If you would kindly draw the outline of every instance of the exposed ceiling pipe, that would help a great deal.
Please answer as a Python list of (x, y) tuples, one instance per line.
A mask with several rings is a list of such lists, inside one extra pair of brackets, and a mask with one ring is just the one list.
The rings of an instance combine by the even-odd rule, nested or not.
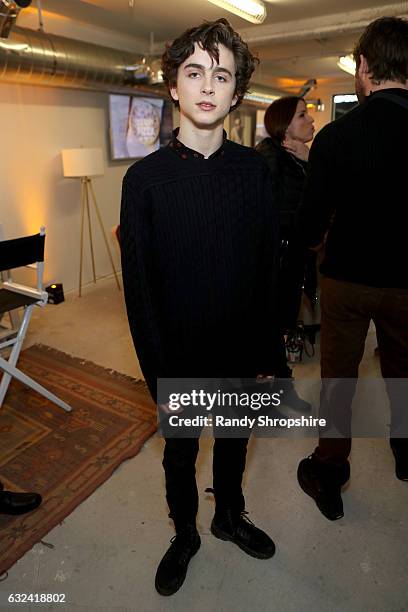
[(37, 4), (38, 17), (39, 21), (39, 27), (38, 29), (43, 32), (44, 32), (44, 27), (43, 16), (41, 0), (37, 0), (36, 4)]
[(254, 34), (245, 39), (248, 44), (258, 43), (282, 43), (294, 41), (302, 41), (310, 39), (316, 39), (316, 40), (341, 36), (345, 34), (355, 34), (364, 30), (370, 22), (366, 20), (356, 21), (356, 22), (332, 24), (311, 29), (301, 29), (284, 32), (274, 33)]
[[(384, 16), (396, 16), (403, 17), (408, 15), (408, 2), (404, 1), (366, 9), (362, 9), (349, 12), (310, 18), (299, 21), (291, 21), (282, 23), (263, 25), (240, 30), (241, 35), (249, 44), (260, 43), (283, 43), (293, 41), (303, 41), (309, 39), (321, 39), (361, 32), (371, 21)], [(302, 27), (298, 28), (301, 22)]]
[(10, 38), (0, 40), (0, 79), (4, 81), (41, 85), (109, 91), (132, 90), (136, 85), (151, 82), (152, 71), (145, 58), (139, 55), (39, 31), (15, 27)]
[(32, 0), (0, 0), (0, 37), (7, 38), (14, 24), (21, 9), (27, 7), (31, 4)]

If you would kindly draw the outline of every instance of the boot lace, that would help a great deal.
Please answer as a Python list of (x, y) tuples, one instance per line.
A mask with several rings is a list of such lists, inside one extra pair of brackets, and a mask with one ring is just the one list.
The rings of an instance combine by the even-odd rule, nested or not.
[(193, 548), (193, 532), (189, 530), (174, 535), (170, 540), (171, 546), (168, 552), (168, 556), (173, 559), (177, 558), (178, 562), (183, 565), (187, 563), (191, 557), (191, 552)]
[(253, 526), (255, 526), (251, 519), (247, 516), (249, 514), (248, 511), (244, 510), (240, 512), (240, 518), (244, 520), (246, 522), (252, 525)]
[[(247, 515), (249, 514), (248, 511), (244, 510), (243, 509), (240, 513), (240, 518), (244, 520), (246, 522), (254, 526), (255, 526), (253, 522), (251, 521)], [(209, 487), (205, 489), (205, 492), (214, 494), (214, 489)]]

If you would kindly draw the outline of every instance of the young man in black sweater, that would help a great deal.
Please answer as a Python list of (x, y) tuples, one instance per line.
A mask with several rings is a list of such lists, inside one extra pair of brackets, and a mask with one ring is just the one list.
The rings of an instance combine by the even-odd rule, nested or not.
[(321, 300), (322, 308), (321, 335), (321, 366), (322, 386), (320, 412), (331, 428), (321, 432), (318, 446), (311, 456), (302, 460), (298, 469), (299, 484), (314, 499), (323, 515), (331, 521), (343, 517), (341, 487), (349, 480), (350, 470), (348, 459), (351, 448), (351, 407), (370, 321), (375, 322), (382, 375), (386, 380), (391, 407), (390, 443), (396, 462), (396, 477), (408, 481), (408, 431), (406, 419), (407, 398), (402, 391), (402, 382), (408, 380), (408, 279), (406, 261), (406, 250), (408, 218), (407, 195), (408, 85), (408, 20), (384, 17), (372, 22), (363, 33), (354, 50), (356, 65), (356, 90), (360, 104), (344, 116), (322, 129), (314, 140), (309, 159), (309, 173), (301, 211), (303, 233), (309, 247), (318, 248), (327, 238), (322, 266)]
[[(167, 47), (162, 59), (164, 78), (172, 98), (180, 110), (180, 125), (168, 146), (148, 156), (131, 167), (124, 178), (121, 217), (122, 267), (129, 324), (141, 367), (153, 398), (157, 399), (157, 379), (161, 377), (188, 378), (234, 377), (255, 378), (258, 373), (273, 372), (273, 357), (277, 323), (274, 317), (276, 265), (278, 260), (278, 224), (272, 184), (267, 165), (261, 156), (251, 149), (226, 140), (223, 123), (228, 113), (240, 103), (247, 89), (256, 61), (245, 44), (224, 19), (188, 30)], [(156, 572), (156, 590), (163, 595), (171, 595), (182, 586), (190, 559), (199, 550), (200, 538), (196, 528), (198, 497), (195, 475), (195, 463), (199, 444), (196, 438), (166, 438), (163, 464), (165, 472), (167, 501), (177, 534)], [(276, 551), (272, 539), (245, 518), (245, 505), (241, 487), (246, 458), (247, 438), (215, 438), (213, 465), (213, 480), (216, 509), (211, 528), (216, 537), (234, 542), (251, 556), (268, 559)]]

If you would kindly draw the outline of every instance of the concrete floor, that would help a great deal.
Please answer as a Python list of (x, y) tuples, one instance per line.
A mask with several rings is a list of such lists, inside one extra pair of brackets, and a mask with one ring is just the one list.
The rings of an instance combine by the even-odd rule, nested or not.
[[(250, 518), (270, 533), (277, 545), (276, 557), (266, 561), (252, 559), (232, 544), (215, 539), (209, 531), (214, 502), (203, 490), (211, 484), (211, 439), (202, 439), (197, 473), (200, 498), (198, 524), (202, 539), (201, 549), (191, 563), (185, 584), (177, 594), (169, 598), (159, 597), (154, 588), (155, 571), (173, 533), (164, 498), (164, 482), (161, 464), (163, 441), (157, 435), (148, 441), (138, 456), (122, 464), (113, 476), (45, 538), (55, 549), (38, 544), (10, 569), (7, 580), (0, 583), (0, 594), (15, 592), (36, 593), (66, 593), (65, 606), (32, 606), (33, 610), (60, 609), (71, 611), (213, 611), (344, 612), (398, 612), (408, 610), (407, 573), (408, 559), (407, 509), (408, 505), (408, 484), (395, 479), (392, 455), (385, 440), (357, 439), (353, 445), (351, 481), (344, 495), (345, 518), (330, 523), (319, 512), (310, 498), (303, 494), (295, 480), (298, 461), (313, 450), (313, 440), (251, 439), (247, 465), (245, 491)], [(41, 342), (136, 377), (140, 372), (129, 335), (123, 300), (111, 279), (86, 288), (82, 299), (70, 295), (64, 304), (35, 311), (26, 345)], [(366, 375), (378, 376), (378, 365), (373, 353), (375, 334), (371, 330), (361, 371)], [(316, 357), (297, 367), (296, 376), (318, 377), (318, 361)]]

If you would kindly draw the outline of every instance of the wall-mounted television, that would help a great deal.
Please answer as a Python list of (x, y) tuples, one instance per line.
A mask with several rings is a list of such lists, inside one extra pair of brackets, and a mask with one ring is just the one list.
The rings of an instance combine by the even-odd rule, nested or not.
[(168, 142), (171, 136), (172, 126), (172, 115), (170, 103), (160, 98), (128, 95), (117, 95), (111, 94), (109, 98), (109, 109), (111, 156), (112, 160), (139, 159), (155, 151)]
[(353, 94), (338, 94), (333, 96), (332, 111), (332, 120), (335, 120), (347, 113), (351, 109), (358, 105), (358, 100), (357, 95)]

